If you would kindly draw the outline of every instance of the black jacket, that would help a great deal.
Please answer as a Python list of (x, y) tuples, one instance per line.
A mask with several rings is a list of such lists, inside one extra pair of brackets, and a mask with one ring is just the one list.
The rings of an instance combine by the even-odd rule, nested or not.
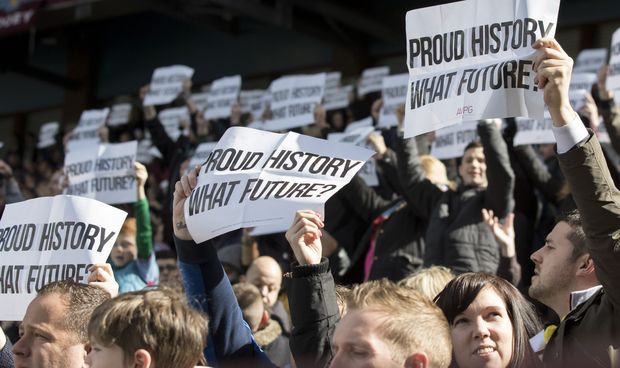
[(418, 216), (428, 221), (424, 265), (445, 265), (457, 273), (470, 272), (484, 272), (496, 275), (500, 260), (499, 249), (492, 233), (482, 219), (481, 209), (491, 209), (499, 217), (503, 219), (514, 207), (512, 196), (514, 185), (514, 176), (509, 160), (507, 149), (498, 127), (494, 124), (480, 123), (477, 128), (484, 150), (487, 167), (488, 186), (484, 188), (475, 188), (462, 185), (456, 190), (443, 191), (427, 179), (420, 165), (414, 139), (402, 141), (408, 148), (403, 150), (404, 158), (399, 160), (401, 174), (412, 173), (410, 178), (403, 178), (407, 183), (405, 195)]

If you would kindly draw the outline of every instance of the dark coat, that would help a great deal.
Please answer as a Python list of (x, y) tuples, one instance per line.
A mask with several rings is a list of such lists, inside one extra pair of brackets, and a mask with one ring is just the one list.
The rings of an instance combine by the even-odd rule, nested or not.
[(571, 188), (574, 199), (580, 212), (589, 252), (594, 261), (598, 278), (603, 288), (593, 296), (566, 316), (546, 347), (543, 360), (546, 367), (619, 367), (620, 361), (620, 192), (614, 185), (604, 159), (601, 147), (596, 137), (592, 134), (586, 142), (558, 156), (559, 163)]

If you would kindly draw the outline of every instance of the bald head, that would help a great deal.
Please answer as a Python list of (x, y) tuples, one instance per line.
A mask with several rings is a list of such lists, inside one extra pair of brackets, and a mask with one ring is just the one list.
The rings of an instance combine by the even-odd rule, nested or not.
[(272, 307), (276, 303), (278, 294), (280, 290), (282, 281), (282, 271), (276, 260), (268, 256), (262, 256), (255, 259), (250, 266), (246, 274), (247, 280), (250, 283), (254, 285), (260, 290), (263, 300), (268, 307)]

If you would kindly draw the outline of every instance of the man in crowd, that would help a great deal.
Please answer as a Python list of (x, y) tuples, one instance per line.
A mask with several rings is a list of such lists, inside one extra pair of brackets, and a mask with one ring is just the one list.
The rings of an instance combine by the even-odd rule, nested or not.
[[(547, 333), (549, 341), (545, 349), (543, 361), (546, 367), (613, 367), (620, 363), (620, 329), (615, 322), (620, 320), (620, 199), (620, 192), (613, 183), (599, 143), (595, 135), (586, 129), (577, 114), (570, 105), (568, 93), (573, 61), (554, 39), (540, 39), (533, 45), (538, 51), (534, 61), (534, 68), (540, 88), (544, 88), (544, 97), (553, 121), (553, 130), (557, 143), (558, 161), (571, 189), (580, 214), (573, 214), (559, 222), (548, 236), (544, 247), (531, 256), (536, 265), (530, 294), (554, 309), (563, 320), (555, 331)], [(596, 287), (597, 279), (603, 287)]]
[(34, 300), (30, 303), (20, 326), (20, 338), (12, 348), (12, 358), (8, 338), (3, 345), (4, 334), (0, 330), (0, 368), (13, 368), (12, 359), (16, 368), (82, 368), (89, 348), (87, 327), (91, 316), (96, 307), (108, 299), (118, 294), (118, 287), (109, 264), (102, 265), (93, 265), (89, 270), (88, 285), (69, 281), (63, 281), (51, 283), (43, 287), (38, 293)]

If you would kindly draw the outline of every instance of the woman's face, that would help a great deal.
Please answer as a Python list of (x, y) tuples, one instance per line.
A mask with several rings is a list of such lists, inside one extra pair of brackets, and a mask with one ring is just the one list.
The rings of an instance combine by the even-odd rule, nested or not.
[(472, 303), (461, 314), (457, 315), (451, 327), (452, 340), (455, 358), (459, 368), (484, 367), (502, 368), (507, 367), (511, 359), (513, 351), (513, 327), (507, 312), (506, 305), (500, 296), (491, 288), (483, 288)]

